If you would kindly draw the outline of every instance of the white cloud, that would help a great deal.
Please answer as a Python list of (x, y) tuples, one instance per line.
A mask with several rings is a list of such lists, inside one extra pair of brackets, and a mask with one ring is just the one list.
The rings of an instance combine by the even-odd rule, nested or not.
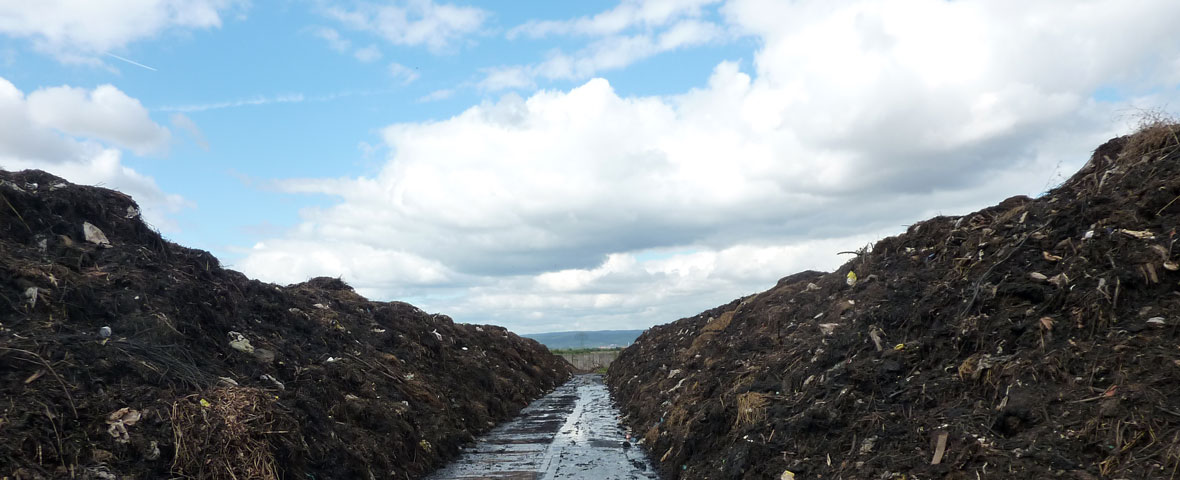
[(394, 45), (415, 46), (425, 46), (435, 52), (441, 52), (453, 47), (455, 43), (465, 36), (477, 31), (488, 17), (488, 12), (479, 8), (434, 2), (430, 0), (407, 0), (382, 4), (364, 3), (353, 9), (330, 7), (325, 10), (326, 14), (350, 28), (378, 35)]
[(311, 34), (323, 40), (331, 49), (343, 54), (350, 54), (359, 61), (366, 63), (370, 63), (380, 59), (383, 56), (381, 50), (374, 44), (354, 49), (352, 41), (340, 34), (338, 30), (326, 27), (318, 27), (310, 30)]
[(705, 7), (719, 3), (721, 0), (624, 0), (616, 7), (593, 16), (580, 17), (572, 20), (548, 21), (531, 21), (512, 29), (508, 33), (508, 38), (512, 39), (522, 35), (536, 38), (552, 35), (564, 35), (575, 34), (597, 36), (603, 36), (617, 34), (627, 29), (638, 27), (649, 28), (664, 26), (676, 19), (687, 17), (692, 18), (700, 17)]
[(407, 85), (413, 82), (419, 78), (419, 74), (413, 69), (398, 63), (394, 62), (389, 65), (388, 70), (391, 76), (403, 85)]
[(453, 89), (440, 89), (431, 92), (419, 98), (418, 101), (422, 103), (444, 100), (453, 96), (455, 92)]
[[(704, 87), (668, 97), (619, 96), (605, 79), (594, 79), (569, 91), (542, 91), (523, 98), (512, 93), (441, 121), (395, 124), (384, 130), (389, 160), (376, 175), (351, 179), (294, 179), (279, 183), (287, 191), (336, 195), (336, 205), (304, 211), (301, 226), (247, 258), (245, 271), (263, 278), (287, 278), (294, 255), (336, 248), (395, 258), (380, 269), (331, 261), (304, 261), (299, 274), (345, 275), (370, 296), (420, 298), (419, 303), (469, 321), (496, 321), (517, 329), (607, 328), (666, 321), (771, 285), (776, 278), (807, 267), (831, 267), (840, 260), (833, 255), (937, 213), (963, 213), (1015, 194), (1037, 194), (1061, 171), (1073, 172), (1099, 143), (1124, 127), (1110, 122), (1118, 106), (1092, 100), (1093, 91), (1108, 85), (1175, 103), (1180, 34), (1166, 20), (1180, 16), (1180, 4), (1163, 1), (1133, 8), (1115, 0), (1091, 2), (1081, 9), (1068, 2), (1029, 5), (1024, 2), (909, 0), (882, 2), (791, 2), (736, 0), (723, 7), (727, 28), (758, 36), (760, 47), (748, 72), (732, 61), (719, 64)], [(659, 260), (644, 257), (648, 251), (688, 252)], [(665, 28), (668, 45), (693, 37)], [(1124, 35), (1118, 25), (1134, 25), (1138, 35)], [(505, 69), (502, 82), (525, 81)]]
[(356, 59), (362, 62), (369, 63), (380, 59), (382, 56), (380, 49), (375, 45), (371, 45), (358, 49), (352, 54)]
[(30, 120), (41, 126), (53, 128), (71, 135), (98, 139), (124, 146), (140, 154), (164, 152), (171, 138), (168, 130), (152, 121), (142, 104), (108, 83), (91, 90), (65, 86), (38, 89), (28, 95), (27, 104)]
[(210, 150), (210, 146), (203, 133), (197, 125), (187, 116), (181, 113), (174, 113), (169, 117), (171, 123), (174, 127), (185, 131), (196, 145), (206, 151)]
[[(159, 111), (170, 112), (197, 112), (247, 106), (256, 106), (273, 104), (292, 103), (300, 103), (309, 99), (300, 93), (291, 93), (269, 96), (260, 95), (252, 97), (225, 101), (220, 101), (207, 103), (176, 105), (165, 106), (158, 108)], [(342, 94), (337, 96), (346, 96)]]
[(546, 60), (535, 64), (493, 67), (485, 70), (486, 77), (478, 84), (482, 89), (492, 91), (515, 88), (532, 88), (537, 78), (552, 80), (584, 80), (602, 72), (621, 69), (641, 60), (674, 50), (703, 45), (723, 40), (728, 36), (724, 28), (717, 24), (703, 19), (707, 7), (711, 7), (718, 0), (664, 0), (644, 2), (627, 0), (612, 9), (594, 16), (562, 21), (532, 21), (510, 30), (507, 37), (511, 39), (523, 35), (536, 38), (552, 35), (584, 35), (596, 37), (594, 41), (571, 54), (558, 50), (551, 52)]
[(325, 27), (312, 29), (312, 34), (326, 42), (330, 48), (341, 53), (347, 53), (351, 48), (351, 41), (341, 36), (337, 30)]
[(58, 87), (36, 90), (26, 96), (8, 80), (0, 77), (0, 167), (9, 170), (42, 169), (76, 183), (100, 185), (117, 189), (133, 196), (141, 205), (145, 219), (164, 230), (175, 230), (176, 226), (166, 215), (192, 205), (180, 196), (163, 192), (151, 178), (141, 174), (123, 164), (121, 151), (107, 146), (100, 142), (156, 148), (170, 137), (167, 130), (148, 119), (140, 103), (111, 86), (101, 86), (90, 92), (69, 87)]
[(87, 0), (44, 0), (30, 1), (9, 0), (0, 3), (0, 34), (31, 40), (39, 50), (53, 54), (64, 60), (93, 61), (96, 54), (119, 49), (134, 41), (155, 36), (169, 29), (199, 29), (220, 27), (223, 12), (245, 3), (241, 0), (120, 0), (99, 2)]

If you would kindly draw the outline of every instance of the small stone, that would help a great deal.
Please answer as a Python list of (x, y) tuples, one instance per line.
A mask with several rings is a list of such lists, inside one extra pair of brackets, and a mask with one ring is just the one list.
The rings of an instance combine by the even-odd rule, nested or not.
[(111, 244), (105, 235), (99, 228), (88, 222), (83, 222), (83, 230), (85, 241), (102, 246), (110, 246)]
[(275, 359), (275, 353), (269, 349), (261, 348), (255, 348), (253, 353), (256, 359), (263, 363), (272, 363)]
[(229, 332), (230, 342), (230, 346), (235, 349), (243, 352), (253, 354), (255, 350), (246, 337), (238, 332), (232, 331)]

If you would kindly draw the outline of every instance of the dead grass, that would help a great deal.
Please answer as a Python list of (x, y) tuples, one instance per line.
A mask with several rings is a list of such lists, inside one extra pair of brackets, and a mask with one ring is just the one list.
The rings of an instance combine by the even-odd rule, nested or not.
[(1161, 110), (1148, 110), (1137, 113), (1137, 127), (1135, 133), (1128, 139), (1128, 143), (1123, 151), (1130, 161), (1139, 161), (1143, 156), (1158, 153), (1163, 156), (1180, 147), (1180, 119)]
[(172, 409), (172, 423), (175, 446), (174, 472), (190, 478), (207, 479), (257, 479), (270, 480), (279, 478), (274, 455), (266, 438), (267, 434), (280, 433), (272, 431), (274, 420), (271, 409), (272, 398), (259, 389), (240, 387), (215, 388), (202, 394), (191, 395), (174, 402)]
[(738, 413), (735, 422), (735, 427), (739, 427), (757, 424), (765, 420), (766, 416), (766, 406), (769, 401), (770, 395), (756, 392), (748, 392), (737, 396), (737, 403)]
[(703, 332), (709, 332), (722, 331), (730, 324), (734, 317), (735, 311), (729, 311), (724, 313), (719, 317), (708, 322), (702, 329)]

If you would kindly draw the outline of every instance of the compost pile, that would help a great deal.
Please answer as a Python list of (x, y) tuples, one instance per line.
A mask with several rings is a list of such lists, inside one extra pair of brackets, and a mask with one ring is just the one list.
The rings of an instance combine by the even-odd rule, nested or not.
[(648, 330), (612, 364), (607, 380), (632, 426), (667, 478), (900, 479), (1060, 478), (1079, 479), (1180, 479), (1180, 250), (1175, 229), (1180, 223), (1180, 126), (1155, 122), (1134, 135), (1117, 138), (1099, 147), (1084, 168), (1062, 185), (1039, 198), (1017, 197), (962, 217), (938, 217), (912, 225), (904, 234), (881, 240), (832, 273), (806, 272), (782, 279), (774, 288), (701, 314)]
[(541, 345), (495, 326), (456, 324), (446, 315), (428, 314), (407, 303), (367, 301), (339, 279), (319, 278), (286, 287), (259, 282), (222, 267), (210, 253), (169, 244), (139, 218), (139, 209), (130, 197), (107, 189), (73, 185), (41, 171), (0, 172), (0, 393), (0, 477), (18, 479), (65, 478), (99, 479), (170, 478), (416, 478), (458, 453), (458, 447), (569, 378), (568, 365)]

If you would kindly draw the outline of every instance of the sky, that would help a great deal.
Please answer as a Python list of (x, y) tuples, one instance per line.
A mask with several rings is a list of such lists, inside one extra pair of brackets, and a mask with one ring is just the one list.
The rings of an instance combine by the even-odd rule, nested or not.
[(40, 168), (77, 183), (107, 186), (135, 196), (147, 221), (173, 242), (213, 252), (227, 266), (264, 281), (290, 285), (314, 276), (340, 277), (370, 299), (406, 301), (463, 322), (500, 324), (518, 332), (647, 328), (770, 288), (779, 278), (804, 269), (833, 270), (855, 250), (931, 216), (964, 214), (1016, 195), (1037, 196), (1070, 176), (1104, 140), (1131, 131), (1141, 113), (1173, 110), (1180, 100), (1180, 3), (1173, 0), (758, 0), (488, 1), (0, 0), (0, 169)]

